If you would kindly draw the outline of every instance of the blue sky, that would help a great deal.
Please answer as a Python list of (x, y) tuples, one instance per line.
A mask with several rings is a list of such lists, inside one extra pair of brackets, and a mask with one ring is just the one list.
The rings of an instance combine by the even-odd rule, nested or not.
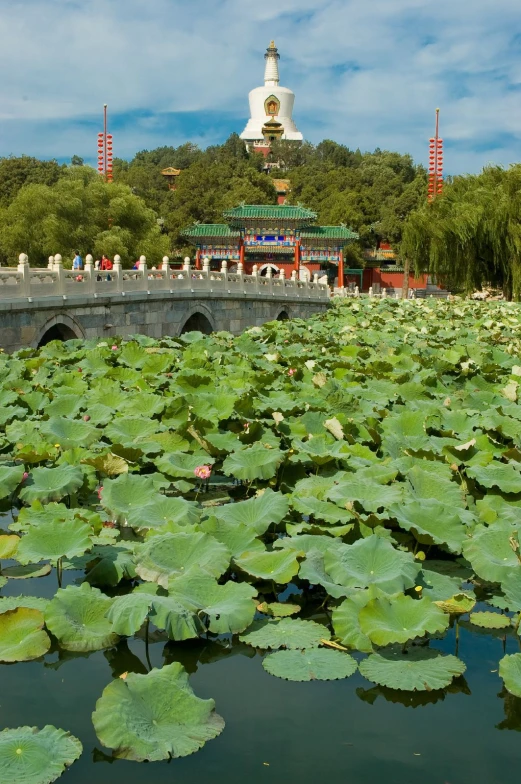
[(75, 153), (94, 163), (103, 103), (108, 102), (115, 155), (130, 158), (138, 150), (193, 141), (203, 146), (223, 141), (232, 131), (242, 132), (248, 113), (247, 93), (262, 83), (265, 48), (273, 37), (281, 54), (281, 83), (296, 92), (295, 119), (304, 136), (314, 143), (329, 137), (354, 149), (371, 150), (377, 147), (411, 153), (418, 162), (426, 163), (436, 107), (441, 107), (442, 135), (446, 142), (445, 169), (447, 173), (476, 172), (489, 163), (508, 164), (521, 160), (521, 44), (519, 0), (275, 0), (19, 0), (0, 0), (0, 155), (24, 154), (68, 160)]

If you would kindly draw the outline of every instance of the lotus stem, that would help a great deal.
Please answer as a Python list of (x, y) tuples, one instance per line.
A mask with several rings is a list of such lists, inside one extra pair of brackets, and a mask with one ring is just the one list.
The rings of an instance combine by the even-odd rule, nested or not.
[(145, 650), (146, 660), (150, 671), (153, 669), (150, 658), (149, 651), (149, 632), (150, 620), (148, 616), (147, 618), (145, 628)]

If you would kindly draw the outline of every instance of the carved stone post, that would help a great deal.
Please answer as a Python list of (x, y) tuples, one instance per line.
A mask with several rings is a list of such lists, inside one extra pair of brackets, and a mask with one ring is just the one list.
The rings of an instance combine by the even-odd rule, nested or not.
[(381, 293), (381, 297), (382, 299), (387, 297), (387, 292), (386, 288), (383, 288)]
[(297, 271), (294, 269), (293, 268), (291, 275), (291, 280), (294, 282), (296, 282), (297, 278)]
[(123, 292), (123, 276), (121, 258), (119, 255), (115, 255), (113, 265), (113, 269), (114, 277), (116, 280), (116, 284), (118, 292)]
[(53, 257), (52, 255), (48, 257), (48, 269), (52, 270), (54, 267), (54, 255)]
[(57, 295), (65, 295), (65, 281), (62, 256), (59, 254), (54, 255), (54, 261), (53, 270), (56, 275)]
[(285, 280), (285, 273), (284, 269), (280, 269), (279, 274), (279, 279), (283, 281)]
[(90, 294), (94, 293), (95, 289), (94, 263), (92, 254), (88, 254), (86, 257), (85, 264), (84, 276), (85, 280), (85, 292)]
[(228, 263), (226, 259), (222, 261), (221, 269), (221, 273), (227, 275), (228, 267)]
[(255, 264), (252, 269), (252, 277), (258, 277), (258, 265)]
[(23, 253), (19, 255), (19, 262), (16, 270), (21, 274), (20, 291), (21, 295), (30, 298), (31, 293), (30, 274), (28, 255)]
[(359, 298), (360, 294), (359, 285), (355, 286), (354, 294), (355, 298)]
[(190, 257), (185, 257), (184, 259), (183, 268), (183, 272), (184, 272), (188, 273), (188, 277), (190, 276), (191, 268), (191, 262)]
[(272, 279), (272, 270), (271, 266), (268, 266), (266, 270), (266, 278), (271, 279)]
[(210, 270), (210, 260), (208, 256), (207, 256), (203, 258), (203, 273), (209, 274)]

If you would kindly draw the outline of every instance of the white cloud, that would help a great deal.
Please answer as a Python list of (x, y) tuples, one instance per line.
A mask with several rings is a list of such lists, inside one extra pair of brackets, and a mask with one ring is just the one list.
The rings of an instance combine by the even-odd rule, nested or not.
[[(0, 86), (0, 154), (19, 153), (66, 156), (75, 152), (90, 157), (95, 144), (95, 130), (83, 121), (97, 116), (106, 100), (113, 115), (144, 112), (153, 118), (126, 122), (114, 142), (117, 154), (130, 155), (139, 148), (181, 143), (191, 136), (187, 130), (161, 134), (164, 117), (155, 122), (153, 114), (198, 112), (219, 113), (223, 120), (223, 137), (232, 126), (240, 133), (247, 117), (247, 92), (262, 82), (264, 49), (271, 38), (275, 38), (282, 55), (282, 82), (296, 91), (296, 121), (306, 137), (316, 142), (325, 136), (361, 149), (388, 148), (411, 152), (419, 162), (427, 159), (426, 141), (432, 133), (435, 106), (442, 108), (442, 131), (447, 144), (446, 169), (453, 172), (476, 170), (491, 160), (504, 164), (518, 159), (521, 140), (519, 41), (513, 37), (519, 20), (519, 0), (473, 0), (472, 4), (443, 0), (281, 0), (193, 0), (189, 3), (177, 0), (20, 0), (4, 3), (0, 20), (0, 67), (6, 76)], [(219, 141), (219, 129), (212, 114), (206, 142)]]

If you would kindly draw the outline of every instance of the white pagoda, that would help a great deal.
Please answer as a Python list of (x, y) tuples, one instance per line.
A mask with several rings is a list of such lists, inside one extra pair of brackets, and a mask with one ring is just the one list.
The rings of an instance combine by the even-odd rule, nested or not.
[(249, 94), (250, 118), (241, 136), (249, 148), (259, 149), (268, 148), (272, 141), (279, 139), (295, 141), (303, 141), (303, 136), (298, 130), (292, 118), (295, 96), (290, 89), (280, 86), (279, 67), (278, 63), (280, 56), (273, 40), (265, 53), (266, 65), (265, 69), (264, 86), (253, 89)]

